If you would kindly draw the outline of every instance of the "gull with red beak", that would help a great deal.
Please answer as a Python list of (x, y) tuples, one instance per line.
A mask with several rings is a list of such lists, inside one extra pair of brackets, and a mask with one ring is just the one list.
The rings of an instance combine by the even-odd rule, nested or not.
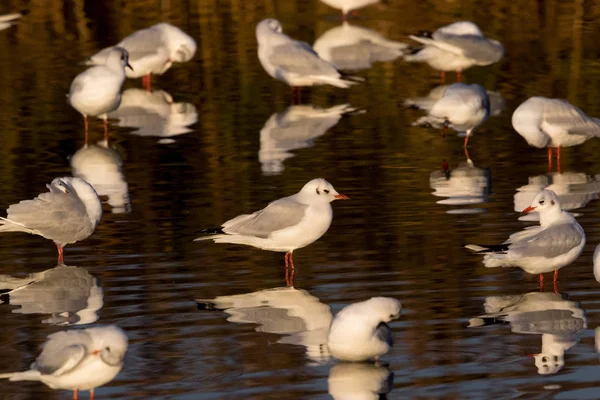
[(329, 229), (333, 216), (333, 211), (330, 203), (335, 200), (348, 200), (347, 196), (338, 193), (331, 184), (324, 179), (318, 178), (310, 181), (295, 195), (279, 199), (270, 203), (263, 209), (250, 214), (243, 214), (223, 223), (220, 228), (206, 229), (201, 232), (209, 235), (200, 237), (194, 240), (212, 240), (217, 243), (231, 243), (248, 245), (270, 251), (285, 252), (286, 274), (289, 267), (294, 270), (292, 255), (294, 250), (305, 247), (319, 239)]
[(586, 243), (586, 237), (585, 232), (570, 213), (562, 210), (557, 194), (550, 190), (542, 190), (534, 199), (531, 205), (522, 211), (525, 213), (538, 210), (540, 218), (540, 225), (527, 228), (510, 236), (508, 240), (500, 245), (466, 245), (467, 248), (474, 251), (478, 254), (485, 254), (483, 261), (485, 266), (489, 268), (498, 267), (519, 267), (531, 274), (540, 274), (540, 285), (543, 285), (543, 273), (554, 271), (554, 282), (556, 290), (559, 269), (570, 264), (577, 259)]

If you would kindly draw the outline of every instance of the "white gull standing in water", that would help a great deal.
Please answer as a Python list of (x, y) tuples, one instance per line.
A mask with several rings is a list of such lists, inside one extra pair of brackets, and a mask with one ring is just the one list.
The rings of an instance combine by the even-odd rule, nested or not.
[(258, 55), (260, 63), (270, 76), (291, 86), (293, 95), (297, 95), (296, 88), (304, 86), (324, 85), (328, 84), (336, 87), (347, 88), (356, 83), (357, 78), (344, 76), (330, 63), (322, 59), (309, 44), (292, 39), (283, 33), (281, 23), (274, 19), (265, 19), (256, 26), (256, 35), (258, 43)]
[(93, 187), (88, 183), (80, 178), (62, 177), (53, 180), (47, 187), (50, 191), (41, 194), (32, 200), (25, 200), (10, 206), (7, 210), (7, 218), (0, 217), (0, 232), (24, 232), (41, 236), (54, 241), (58, 250), (58, 264), (64, 263), (63, 250), (65, 245), (86, 239), (93, 233), (102, 215), (102, 206), (97, 194)]
[(469, 138), (474, 129), (487, 120), (490, 114), (490, 101), (486, 91), (482, 86), (475, 84), (468, 85), (460, 83), (456, 83), (447, 87), (439, 100), (435, 102), (429, 111), (427, 116), (422, 117), (415, 122), (412, 126), (425, 125), (429, 125), (437, 128), (442, 127), (442, 136), (445, 136), (448, 127), (459, 132), (465, 132), (464, 148), (466, 148)]
[(143, 85), (146, 90), (151, 90), (151, 74), (162, 75), (175, 63), (183, 63), (192, 59), (196, 51), (197, 46), (195, 40), (177, 27), (167, 23), (159, 23), (148, 28), (137, 31), (126, 37), (114, 47), (107, 47), (89, 58), (89, 64), (100, 65), (104, 64), (110, 51), (116, 47), (125, 48), (129, 53), (130, 57), (129, 61), (134, 68), (130, 71), (126, 71), (127, 78), (136, 78), (143, 77)]
[(400, 301), (387, 297), (374, 297), (368, 300), (346, 306), (335, 317), (330, 328), (327, 343), (331, 355), (340, 360), (347, 361), (363, 361), (371, 359), (376, 359), (385, 354), (391, 349), (393, 342), (390, 328), (386, 323), (399, 318), (401, 309)]
[(417, 36), (411, 34), (410, 38), (424, 45), (424, 46), (405, 56), (405, 60), (411, 62), (425, 62), (435, 69), (441, 71), (441, 79), (444, 84), (446, 71), (457, 71), (457, 81), (462, 81), (462, 71), (473, 66), (485, 66), (497, 62), (503, 57), (504, 49), (501, 43), (496, 40), (486, 38), (476, 24), (468, 21), (460, 21), (440, 28), (433, 32), (422, 31)]
[(125, 78), (125, 67), (131, 68), (128, 62), (128, 51), (119, 47), (115, 47), (110, 50), (106, 58), (104, 64), (94, 66), (76, 76), (71, 85), (68, 100), (71, 106), (81, 113), (84, 117), (85, 131), (85, 142), (87, 145), (88, 139), (88, 116), (99, 116), (103, 118), (104, 122), (104, 139), (108, 141), (107, 113), (118, 109), (121, 99), (121, 88)]
[(515, 130), (526, 140), (529, 145), (539, 148), (548, 147), (548, 163), (549, 173), (552, 169), (552, 148), (557, 148), (557, 162), (558, 172), (561, 172), (560, 161), (560, 147), (569, 147), (581, 144), (593, 137), (600, 137), (600, 119), (589, 117), (578, 108), (563, 100), (540, 97), (531, 97), (520, 105), (514, 112), (512, 118), (512, 124)]
[(474, 251), (478, 254), (485, 254), (483, 261), (485, 266), (489, 268), (500, 267), (519, 267), (531, 274), (540, 274), (540, 285), (543, 285), (543, 273), (554, 271), (554, 282), (556, 290), (559, 269), (574, 262), (581, 253), (586, 242), (586, 235), (582, 228), (569, 212), (563, 211), (557, 195), (552, 190), (542, 190), (534, 199), (531, 205), (522, 212), (527, 213), (535, 210), (539, 213), (540, 225), (529, 228), (511, 235), (505, 243), (500, 245), (466, 245), (467, 248)]
[(294, 250), (305, 247), (317, 240), (329, 229), (333, 216), (332, 208), (330, 203), (335, 200), (347, 200), (347, 196), (338, 193), (330, 183), (320, 177), (310, 181), (295, 195), (279, 199), (270, 203), (263, 209), (250, 214), (243, 214), (223, 223), (220, 228), (208, 229), (201, 231), (210, 235), (198, 237), (194, 240), (212, 240), (217, 243), (231, 243), (248, 245), (270, 251), (285, 252), (285, 265), (294, 269), (292, 254)]
[(113, 325), (81, 329), (76, 329), (57, 332), (48, 336), (48, 340), (44, 343), (42, 352), (27, 371), (0, 374), (0, 379), (8, 379), (12, 381), (40, 381), (53, 389), (72, 390), (74, 394), (73, 399), (78, 399), (78, 390), (90, 390), (90, 400), (94, 400), (94, 389), (106, 384), (115, 378), (121, 370), (128, 345), (128, 338), (121, 328)]

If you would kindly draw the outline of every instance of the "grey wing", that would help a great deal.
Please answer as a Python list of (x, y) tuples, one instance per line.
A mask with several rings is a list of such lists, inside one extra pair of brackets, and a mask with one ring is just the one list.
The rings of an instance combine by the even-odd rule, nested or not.
[(568, 224), (562, 224), (550, 227), (522, 241), (517, 242), (510, 245), (508, 252), (520, 257), (544, 257), (548, 258), (555, 257), (566, 253), (576, 247), (581, 245), (584, 239), (582, 232), (572, 223)]
[(31, 233), (39, 234), (45, 237), (53, 238), (67, 232), (71, 234), (76, 234), (72, 230), (77, 228), (79, 222), (89, 220), (84, 206), (80, 199), (73, 193), (66, 193), (49, 185), (50, 192), (40, 194), (39, 196), (32, 200), (26, 200), (16, 204), (11, 205), (7, 210), (7, 219), (1, 221), (0, 232), (5, 231), (23, 231)]
[(164, 47), (164, 41), (161, 32), (157, 29), (149, 28), (135, 32), (124, 39), (118, 45), (128, 50), (130, 60), (134, 61), (157, 53), (159, 48)]
[(528, 333), (543, 334), (547, 333), (555, 335), (567, 335), (572, 334), (586, 327), (586, 322), (584, 319), (575, 317), (572, 311), (568, 310), (553, 309), (544, 310), (519, 313), (511, 317), (510, 320), (513, 332), (522, 333)]
[(589, 117), (578, 108), (567, 102), (557, 99), (553, 99), (544, 105), (544, 120), (546, 124), (562, 126), (571, 133), (578, 134), (582, 134), (596, 136), (600, 135), (600, 121)]
[(325, 60), (321, 59), (311, 46), (303, 42), (292, 41), (290, 43), (274, 47), (271, 55), (269, 59), (271, 63), (289, 72), (304, 75), (323, 75), (338, 76), (340, 75), (336, 68)]
[(385, 342), (391, 347), (393, 346), (393, 340), (392, 333), (390, 328), (386, 323), (382, 322), (380, 322), (376, 328), (375, 335), (381, 340)]
[(499, 60), (502, 58), (504, 51), (502, 47), (499, 43), (477, 35), (449, 35), (439, 34), (434, 36), (435, 40), (433, 44), (443, 49), (466, 57), (484, 65), (490, 64)]
[(83, 330), (73, 330), (69, 331), (64, 331), (55, 333), (48, 336), (48, 341), (44, 344), (42, 352), (30, 368), (40, 371), (42, 374), (58, 376), (72, 370), (87, 356), (92, 340), (87, 332)]
[(303, 219), (308, 206), (297, 202), (289, 198), (284, 198), (271, 203), (264, 209), (249, 215), (242, 215), (226, 222), (222, 225), (224, 233), (231, 234), (236, 234), (252, 236), (263, 238), (269, 237), (273, 232), (296, 225)]

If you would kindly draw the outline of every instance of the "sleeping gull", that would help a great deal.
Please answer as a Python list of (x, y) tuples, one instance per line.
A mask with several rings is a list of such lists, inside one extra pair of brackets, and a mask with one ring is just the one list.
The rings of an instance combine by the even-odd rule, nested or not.
[(94, 389), (106, 384), (115, 378), (121, 370), (128, 345), (128, 338), (121, 328), (113, 325), (81, 329), (62, 331), (51, 334), (43, 346), (42, 351), (28, 371), (0, 374), (0, 379), (8, 379), (12, 381), (40, 381), (53, 389), (74, 390), (74, 400), (78, 399), (78, 390), (90, 390), (90, 399), (94, 399)]
[(474, 318), (470, 319), (468, 327), (479, 327), (497, 324), (510, 324), (511, 331), (515, 333), (541, 335), (542, 348), (540, 353), (532, 354), (538, 373), (544, 375), (556, 373), (564, 367), (564, 354), (579, 341), (579, 333), (587, 328), (587, 319), (584, 311), (577, 302), (568, 300), (567, 296), (559, 293), (537, 292), (532, 292), (522, 295), (500, 296), (488, 296), (484, 302), (485, 314)]
[(84, 117), (85, 129), (85, 142), (87, 145), (88, 139), (88, 116), (101, 116), (104, 121), (104, 139), (108, 141), (107, 113), (116, 110), (119, 106), (121, 99), (120, 91), (125, 78), (125, 67), (133, 68), (128, 63), (128, 51), (119, 47), (115, 47), (110, 50), (105, 60), (105, 64), (94, 66), (76, 76), (71, 85), (68, 100), (71, 106), (81, 113)]
[[(440, 85), (433, 88), (426, 96), (406, 98), (404, 102), (405, 106), (429, 112), (432, 108), (442, 97), (445, 91), (450, 85)], [(499, 92), (486, 90), (486, 92), (490, 101), (490, 116), (497, 116), (501, 114), (505, 107), (505, 101), (503, 97)]]
[(558, 172), (560, 172), (560, 147), (569, 147), (581, 144), (591, 138), (600, 136), (600, 120), (589, 117), (576, 107), (563, 100), (540, 97), (531, 97), (520, 105), (514, 112), (512, 118), (512, 124), (515, 130), (532, 146), (539, 148), (548, 147), (548, 159), (549, 173), (552, 169), (552, 148), (557, 148), (557, 162)]
[(413, 126), (428, 125), (438, 128), (442, 127), (442, 136), (444, 136), (448, 127), (459, 132), (465, 132), (464, 147), (466, 148), (469, 138), (474, 129), (487, 120), (490, 114), (490, 101), (486, 91), (483, 87), (477, 84), (473, 84), (469, 85), (460, 83), (456, 83), (447, 87), (439, 100), (435, 102), (429, 111), (427, 116), (422, 117), (415, 122)]
[[(143, 77), (143, 85), (146, 90), (151, 90), (151, 74), (162, 75), (176, 62), (183, 63), (192, 59), (196, 51), (197, 46), (195, 40), (177, 27), (167, 23), (159, 23), (148, 28), (132, 33), (116, 45), (127, 50), (130, 56), (129, 60), (133, 67), (132, 71), (126, 71), (127, 78), (136, 78)], [(104, 49), (89, 58), (89, 64), (100, 65), (104, 64), (108, 54), (114, 47)]]
[(357, 9), (373, 4), (377, 3), (381, 0), (320, 0), (324, 3), (328, 5), (333, 8), (340, 9), (342, 12), (343, 21), (347, 21), (348, 13), (352, 10), (355, 14)]
[(208, 229), (201, 231), (210, 235), (200, 237), (194, 240), (212, 240), (217, 243), (231, 243), (248, 245), (266, 250), (286, 253), (285, 258), (286, 270), (290, 265), (294, 269), (292, 254), (294, 250), (307, 246), (320, 238), (328, 229), (332, 221), (333, 213), (330, 202), (336, 200), (347, 200), (347, 196), (338, 193), (329, 182), (321, 178), (317, 178), (310, 181), (295, 195), (279, 199), (270, 203), (263, 209), (250, 214), (243, 214), (223, 223), (220, 228)]
[(55, 178), (47, 187), (50, 192), (42, 193), (32, 200), (25, 200), (10, 206), (7, 210), (7, 218), (0, 217), (0, 232), (24, 232), (41, 236), (54, 241), (58, 250), (58, 264), (64, 263), (63, 252), (64, 246), (87, 238), (93, 233), (102, 215), (102, 209), (100, 201), (96, 192), (90, 184), (79, 178), (67, 177)]
[(333, 65), (319, 57), (309, 44), (294, 40), (283, 33), (281, 23), (274, 19), (265, 19), (256, 26), (256, 35), (258, 43), (258, 55), (260, 63), (270, 76), (287, 84), (292, 87), (292, 94), (296, 95), (297, 87), (329, 84), (341, 88), (347, 88), (356, 83), (357, 78), (343, 76)]
[(511, 235), (507, 241), (500, 245), (470, 245), (464, 246), (478, 254), (485, 254), (483, 261), (484, 265), (489, 268), (500, 267), (519, 267), (531, 274), (540, 274), (540, 285), (543, 285), (543, 273), (554, 271), (554, 279), (555, 291), (557, 287), (558, 270), (576, 260), (582, 251), (586, 241), (585, 232), (570, 213), (563, 211), (557, 195), (552, 190), (542, 190), (534, 199), (531, 205), (522, 211), (526, 213), (536, 210), (539, 214), (540, 225), (529, 228)]
[(392, 61), (403, 55), (408, 47), (407, 44), (390, 40), (373, 30), (349, 24), (345, 22), (341, 25), (330, 29), (322, 34), (314, 43), (313, 47), (320, 57), (334, 65), (338, 69), (346, 71), (356, 71), (371, 68), (373, 63)]
[(374, 297), (368, 300), (346, 306), (336, 315), (331, 325), (327, 341), (329, 351), (335, 358), (345, 361), (363, 361), (375, 358), (376, 360), (390, 350), (393, 344), (391, 330), (386, 323), (399, 318), (401, 309), (400, 301), (387, 297)]
[(416, 36), (412, 35), (408, 37), (423, 44), (424, 46), (405, 56), (405, 60), (411, 62), (425, 62), (435, 69), (441, 71), (441, 79), (444, 84), (446, 71), (457, 71), (457, 81), (462, 81), (461, 72), (473, 66), (485, 66), (499, 61), (504, 53), (504, 47), (496, 40), (486, 38), (475, 23), (465, 21), (461, 21), (440, 28), (434, 32), (421, 32)]

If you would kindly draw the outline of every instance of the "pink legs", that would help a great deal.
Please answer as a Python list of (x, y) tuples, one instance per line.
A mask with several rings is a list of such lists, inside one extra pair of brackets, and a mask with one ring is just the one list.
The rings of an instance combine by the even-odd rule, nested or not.
[(88, 141), (88, 122), (87, 115), (84, 115), (84, 119), (85, 133), (85, 144), (87, 147)]
[(108, 132), (108, 127), (107, 116), (105, 113), (104, 118), (104, 140), (108, 145), (108, 137), (109, 139)]
[[(553, 287), (555, 293), (558, 293), (558, 270), (555, 270), (554, 272)], [(544, 279), (543, 274), (540, 274), (539, 283), (540, 287), (540, 291), (543, 291), (544, 283)]]
[(61, 265), (64, 264), (64, 253), (63, 255), (64, 248), (61, 246), (57, 244), (58, 256), (57, 265)]
[(78, 400), (78, 389), (75, 389), (73, 392), (73, 400)]
[(94, 389), (91, 389), (90, 392), (90, 400), (94, 400)]
[(300, 104), (301, 100), (301, 87), (297, 87), (293, 86), (291, 88), (291, 100), (292, 104)]
[(148, 74), (144, 76), (143, 75), (142, 82), (143, 88), (147, 90), (147, 91), (151, 91), (151, 76), (152, 75)]
[(441, 84), (445, 84), (446, 76), (446, 75), (445, 71), (441, 71), (440, 74), (440, 76)]
[(286, 281), (286, 285), (292, 287), (295, 274), (295, 267), (293, 261), (292, 252), (286, 252), (284, 257), (286, 269), (285, 277)]
[[(557, 157), (557, 171), (558, 173), (562, 173), (561, 166), (561, 148), (557, 146), (556, 151)], [(548, 171), (552, 173), (552, 154), (553, 152), (551, 147), (548, 147)]]

